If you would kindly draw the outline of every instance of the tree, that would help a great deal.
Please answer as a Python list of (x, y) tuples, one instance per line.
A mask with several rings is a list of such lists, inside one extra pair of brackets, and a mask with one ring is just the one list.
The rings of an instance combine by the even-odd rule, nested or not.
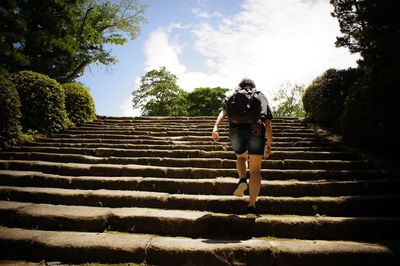
[(368, 149), (398, 156), (398, 151), (400, 147), (398, 143), (398, 134), (393, 125), (399, 121), (398, 115), (398, 109), (400, 105), (400, 77), (397, 73), (400, 73), (400, 18), (395, 7), (397, 2), (393, 0), (380, 1), (372, 0), (330, 0), (334, 8), (333, 16), (337, 18), (343, 35), (337, 38), (336, 46), (348, 47), (352, 53), (359, 52), (363, 58), (359, 62), (360, 79), (353, 87), (346, 98), (342, 120), (344, 140), (353, 145), (364, 147)]
[(177, 84), (177, 77), (166, 69), (164, 66), (159, 69), (155, 69), (148, 72), (144, 75), (141, 78), (139, 87), (132, 92), (133, 99), (133, 108), (139, 108), (144, 116), (180, 116), (187, 115), (187, 109), (186, 94)]
[(0, 3), (0, 38), (1, 42), (0, 57), (0, 68), (9, 72), (15, 72), (27, 69), (42, 73), (63, 82), (73, 80), (79, 76), (87, 66), (93, 63), (108, 65), (117, 62), (116, 58), (111, 55), (111, 51), (106, 45), (121, 45), (126, 43), (128, 37), (135, 39), (140, 29), (140, 23), (144, 22), (143, 14), (145, 7), (134, 0), (123, 0), (119, 1), (105, 0), (52, 0), (40, 1), (6, 0)]
[(146, 6), (139, 3), (135, 0), (124, 0), (114, 1), (110, 0), (104, 1), (99, 1), (79, 0), (79, 4), (76, 10), (73, 22), (74, 27), (72, 35), (78, 48), (74, 61), (74, 65), (71, 71), (69, 71), (64, 79), (68, 81), (73, 80), (80, 75), (87, 66), (92, 63), (98, 63), (106, 65), (117, 63), (117, 59), (111, 55), (111, 50), (104, 47), (107, 45), (124, 45), (128, 40), (126, 36), (129, 36), (132, 40), (136, 38), (140, 30), (140, 24), (145, 22), (143, 15)]
[(363, 58), (360, 62), (363, 67), (373, 68), (366, 71), (377, 71), (386, 65), (399, 67), (400, 51), (400, 36), (398, 33), (400, 29), (400, 18), (398, 15), (398, 10), (394, 8), (396, 1), (357, 0), (332, 0), (330, 1), (334, 8), (332, 15), (338, 19), (341, 31), (344, 35), (337, 37), (336, 46), (349, 48), (350, 52), (355, 53), (359, 52)]
[(304, 117), (304, 110), (301, 97), (304, 90), (304, 86), (298, 85), (297, 84), (293, 85), (289, 82), (285, 83), (287, 84), (282, 84), (279, 90), (274, 96), (273, 100), (278, 102), (278, 104), (274, 111), (274, 115), (277, 117)]
[(221, 109), (223, 101), (225, 97), (225, 93), (230, 89), (218, 87), (212, 88), (206, 87), (204, 88), (197, 88), (190, 92), (187, 97), (188, 105), (188, 111), (190, 116), (217, 116)]

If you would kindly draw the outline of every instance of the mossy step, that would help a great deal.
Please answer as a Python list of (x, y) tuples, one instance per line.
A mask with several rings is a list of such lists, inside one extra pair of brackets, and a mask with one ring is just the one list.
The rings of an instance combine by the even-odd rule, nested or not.
[[(144, 177), (114, 177), (92, 176), (65, 176), (40, 173), (42, 172), (0, 170), (0, 185), (7, 186), (36, 187), (47, 187), (73, 189), (96, 189), (119, 190), (130, 190), (160, 192), (164, 192), (172, 194), (192, 194), (215, 195), (232, 195), (237, 185), (238, 178), (191, 179), (158, 178)], [(293, 197), (316, 196), (332, 196), (373, 195), (398, 194), (400, 190), (400, 180), (376, 179), (378, 180), (349, 180), (345, 181), (333, 180), (300, 181), (296, 180), (280, 181), (274, 181), (262, 180), (260, 196), (286, 196)]]
[[(122, 190), (85, 190), (50, 188), (22, 187), (14, 187), (0, 186), (0, 200), (23, 201), (27, 202), (72, 205), (107, 207), (141, 207), (167, 209), (194, 210), (234, 214), (244, 214), (246, 211), (247, 201), (247, 197), (237, 198), (233, 196), (172, 194), (156, 192), (130, 191)], [(392, 208), (400, 204), (400, 195), (351, 196), (331, 197), (268, 197), (262, 196), (258, 198), (257, 207), (260, 214), (316, 215), (358, 217), (367, 216), (387, 216), (400, 217), (400, 212), (399, 208)]]
[(399, 245), (395, 242), (378, 243), (368, 242), (312, 240), (275, 240), (261, 239), (239, 240), (177, 238), (140, 234), (122, 234), (109, 232), (103, 233), (77, 232), (34, 230), (1, 227), (0, 232), (0, 247), (7, 259), (27, 259), (39, 261), (45, 258), (49, 261), (61, 261), (65, 263), (84, 263), (91, 262), (114, 263), (128, 262), (145, 263), (151, 265), (228, 265), (233, 263), (244, 265), (323, 265), (327, 266), (348, 265), (356, 266), (381, 265), (390, 266), (399, 264), (399, 258), (391, 247)]
[(49, 230), (88, 231), (96, 232), (111, 231), (151, 234), (170, 236), (181, 236), (194, 238), (247, 239), (254, 237), (271, 237), (305, 239), (334, 240), (394, 240), (400, 238), (400, 232), (396, 230), (400, 224), (400, 218), (380, 217), (346, 217), (290, 216), (268, 215), (261, 216), (256, 219), (248, 219), (243, 215), (228, 215), (205, 212), (143, 208), (117, 208), (37, 204), (7, 201), (0, 201), (0, 223), (6, 226)]

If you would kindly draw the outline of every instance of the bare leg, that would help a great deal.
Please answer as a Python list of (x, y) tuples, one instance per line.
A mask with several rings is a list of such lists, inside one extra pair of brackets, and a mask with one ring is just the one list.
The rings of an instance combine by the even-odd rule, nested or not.
[(243, 153), (245, 154), (237, 155), (236, 166), (239, 178), (244, 178), (246, 177), (247, 169), (247, 161), (248, 155), (247, 153)]
[(259, 194), (261, 185), (261, 171), (262, 155), (249, 155), (250, 161), (250, 171), (249, 192), (249, 206), (255, 206), (257, 198)]
[(245, 154), (237, 155), (237, 158), (236, 163), (238, 175), (240, 179), (238, 185), (233, 194), (237, 197), (243, 197), (244, 195), (244, 191), (248, 189), (248, 187), (247, 182), (242, 178), (246, 178), (247, 168), (247, 161), (248, 155), (247, 153), (243, 153)]

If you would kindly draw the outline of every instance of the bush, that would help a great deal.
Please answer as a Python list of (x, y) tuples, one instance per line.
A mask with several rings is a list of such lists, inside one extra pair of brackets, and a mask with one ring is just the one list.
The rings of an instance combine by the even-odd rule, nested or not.
[(90, 122), (96, 119), (96, 114), (94, 102), (92, 96), (91, 96), (88, 88), (79, 83), (67, 83), (63, 85), (65, 96), (65, 104), (66, 108), (69, 118), (73, 123), (77, 124), (86, 122)]
[(306, 117), (310, 121), (318, 123), (325, 127), (326, 127), (333, 131), (337, 132), (341, 132), (341, 119), (345, 100), (351, 87), (353, 86), (357, 79), (358, 74), (356, 69), (350, 68), (346, 70), (342, 70), (330, 69), (317, 78), (307, 87), (303, 96), (303, 101)]
[(345, 142), (353, 146), (359, 147), (382, 154), (399, 157), (398, 151), (400, 148), (396, 126), (399, 120), (398, 111), (400, 104), (400, 94), (398, 88), (399, 80), (392, 81), (386, 77), (376, 77), (372, 78), (365, 78), (354, 86), (350, 92), (345, 102), (342, 124), (343, 129), (342, 134)]
[(19, 120), (21, 116), (20, 109), (20, 103), (18, 94), (14, 84), (4, 76), (0, 75), (0, 118), (1, 116), (0, 125), (0, 147), (9, 144), (16, 144), (19, 140), (21, 136), (21, 128)]
[(22, 71), (10, 76), (16, 87), (20, 98), (21, 106), (21, 124), (24, 131), (35, 130), (42, 133), (57, 132), (65, 128), (70, 124), (65, 107), (65, 95), (62, 87), (56, 80), (52, 79), (45, 75), (30, 71)]

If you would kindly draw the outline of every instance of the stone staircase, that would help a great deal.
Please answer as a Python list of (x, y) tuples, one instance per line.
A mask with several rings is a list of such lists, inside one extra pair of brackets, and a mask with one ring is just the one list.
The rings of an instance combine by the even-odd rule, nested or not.
[(131, 118), (99, 117), (97, 121), (89, 123), (0, 152), (0, 259), (4, 263), (43, 262), (78, 263), (134, 263), (148, 265), (399, 265), (400, 232), (400, 177), (398, 172), (329, 140), (299, 119), (274, 119), (273, 124), (273, 155), (263, 163), (261, 192), (257, 206), (261, 216), (255, 220), (245, 218), (247, 197), (236, 198), (232, 195), (237, 183), (234, 154), (230, 148), (226, 124), (219, 130), (222, 136), (220, 142), (212, 142), (210, 136), (215, 117), (186, 118), (144, 117)]

